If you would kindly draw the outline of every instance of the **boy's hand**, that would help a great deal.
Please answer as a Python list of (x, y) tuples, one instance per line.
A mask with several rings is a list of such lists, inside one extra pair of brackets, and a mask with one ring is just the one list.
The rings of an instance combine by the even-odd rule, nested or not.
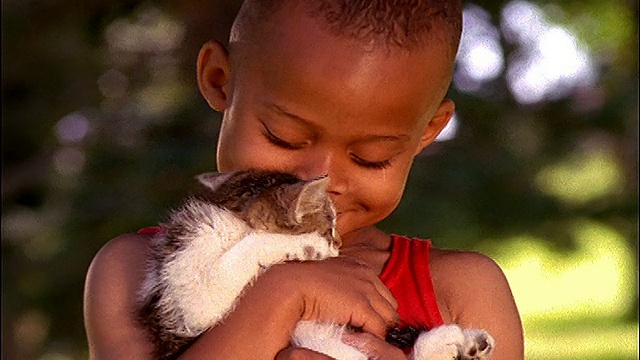
[(343, 342), (356, 348), (367, 356), (371, 360), (406, 360), (407, 356), (398, 348), (377, 337), (367, 333), (345, 333), (342, 338)]
[(309, 349), (303, 348), (288, 347), (279, 352), (274, 360), (333, 360), (333, 358), (323, 354), (314, 351)]
[[(407, 360), (406, 356), (401, 350), (394, 346), (377, 337), (367, 333), (346, 333), (342, 336), (344, 342), (356, 348), (366, 355), (372, 360)], [(331, 357), (305, 348), (288, 347), (279, 352), (275, 360), (334, 360)]]
[(273, 266), (262, 276), (263, 286), (267, 282), (271, 291), (283, 291), (299, 296), (301, 320), (313, 320), (331, 322), (341, 324), (347, 324), (384, 339), (387, 329), (398, 321), (397, 308), (397, 302), (378, 277), (376, 273), (362, 262), (350, 257), (341, 256), (320, 261), (294, 262)]

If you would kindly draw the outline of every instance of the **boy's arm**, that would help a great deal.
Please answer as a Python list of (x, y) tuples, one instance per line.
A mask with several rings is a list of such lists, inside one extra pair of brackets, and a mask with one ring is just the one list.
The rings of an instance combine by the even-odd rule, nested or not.
[[(274, 266), (259, 278), (254, 285), (246, 290), (232, 313), (219, 325), (205, 332), (199, 340), (189, 348), (181, 358), (273, 359), (279, 351), (288, 345), (290, 334), (299, 319), (334, 320), (345, 323), (350, 322), (380, 336), (384, 336), (385, 328), (397, 318), (394, 300), (372, 270), (351, 259), (341, 257), (318, 262), (296, 263)], [(149, 237), (140, 235), (125, 235), (109, 242), (95, 257), (87, 275), (84, 310), (86, 327), (91, 359), (151, 359), (152, 347), (143, 330), (135, 320), (136, 297), (143, 278), (145, 263), (148, 256)]]
[(130, 234), (121, 236), (112, 240), (101, 249), (94, 258), (87, 273), (84, 297), (84, 319), (91, 359), (152, 359), (152, 347), (145, 333), (137, 323), (134, 314), (137, 290), (143, 279), (144, 268), (148, 253), (149, 236)]
[(487, 330), (496, 339), (496, 345), (491, 360), (515, 360), (524, 359), (524, 344), (522, 323), (510, 288), (504, 273), (493, 260), (479, 253), (433, 249), (431, 255), (430, 264), (436, 296), (438, 300), (445, 323), (455, 323), (464, 328), (478, 328)]
[(383, 339), (387, 328), (398, 320), (396, 311), (397, 303), (372, 270), (353, 258), (339, 257), (321, 261), (295, 262), (273, 266), (258, 278), (256, 282), (244, 292), (233, 312), (228, 315), (221, 324), (205, 332), (201, 338), (187, 350), (181, 359), (202, 359), (208, 354), (216, 354), (210, 358), (239, 359), (281, 359), (296, 358), (321, 359), (326, 357), (309, 351), (280, 352), (289, 345), (291, 334), (297, 322), (303, 320), (333, 321), (340, 324), (350, 323)]
[[(149, 236), (130, 234), (116, 238), (105, 245), (94, 258), (88, 272), (85, 286), (84, 307), (85, 324), (91, 359), (153, 359), (153, 347), (144, 330), (135, 318), (138, 289), (144, 278), (145, 264), (149, 254)], [(291, 306), (285, 302), (292, 296), (281, 296), (276, 292), (258, 299), (251, 295), (256, 292), (247, 291), (247, 301), (242, 301), (236, 310), (226, 319), (224, 324), (205, 333), (181, 358), (190, 359), (219, 358), (232, 359), (234, 354), (236, 358), (265, 358), (261, 355), (271, 352), (275, 353), (288, 344), (288, 333), (286, 329), (292, 329), (300, 315), (285, 311)], [(253, 305), (249, 312), (244, 308)], [(255, 300), (262, 305), (256, 306)]]
[[(152, 359), (153, 347), (144, 330), (137, 322), (135, 317), (138, 289), (144, 278), (145, 264), (149, 254), (149, 237), (135, 234), (120, 236), (106, 244), (95, 257), (87, 274), (84, 303), (84, 316), (91, 359)], [(247, 291), (247, 301), (242, 301), (236, 310), (226, 319), (224, 324), (208, 331), (181, 358), (190, 359), (219, 358), (232, 359), (232, 353), (238, 358), (264, 358), (260, 355), (279, 350), (288, 344), (288, 333), (282, 329), (292, 329), (300, 315), (284, 311), (291, 306), (285, 302), (290, 296), (277, 296), (278, 292), (256, 299), (253, 292)], [(244, 308), (253, 304), (254, 308), (247, 312)], [(255, 306), (255, 301), (259, 301), (262, 306)]]

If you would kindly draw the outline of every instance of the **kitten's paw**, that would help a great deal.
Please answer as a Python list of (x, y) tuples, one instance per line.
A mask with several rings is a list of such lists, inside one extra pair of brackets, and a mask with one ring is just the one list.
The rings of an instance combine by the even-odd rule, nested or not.
[(495, 346), (495, 341), (487, 331), (474, 329), (463, 330), (465, 340), (460, 350), (460, 360), (484, 360), (489, 358)]
[(325, 252), (311, 245), (306, 245), (292, 251), (287, 252), (286, 257), (287, 260), (296, 260), (300, 261), (315, 260), (320, 260), (326, 258)]
[(417, 340), (410, 357), (411, 360), (485, 360), (489, 358), (495, 346), (495, 341), (488, 332), (484, 330), (472, 329), (462, 330), (458, 325), (445, 325), (433, 329), (420, 335)]
[(461, 347), (465, 342), (465, 336), (461, 328), (455, 325), (443, 325), (421, 334), (418, 338), (409, 357), (412, 360), (453, 360), (458, 359)]
[(303, 235), (299, 235), (293, 240), (294, 244), (286, 250), (286, 260), (296, 260), (300, 261), (317, 260), (325, 259), (329, 257), (333, 257), (338, 255), (338, 250), (329, 243), (323, 238), (316, 234), (305, 234)]

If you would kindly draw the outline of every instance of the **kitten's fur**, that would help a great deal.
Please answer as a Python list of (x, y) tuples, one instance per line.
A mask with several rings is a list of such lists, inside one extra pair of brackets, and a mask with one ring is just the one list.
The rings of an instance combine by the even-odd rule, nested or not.
[[(160, 233), (153, 238), (150, 265), (141, 292), (141, 307), (138, 317), (154, 342), (156, 356), (161, 359), (172, 359), (178, 356), (202, 333), (222, 320), (232, 311), (243, 290), (271, 265), (292, 260), (320, 260), (338, 255), (340, 241), (335, 231), (335, 211), (325, 191), (329, 178), (303, 181), (292, 175), (272, 172), (245, 171), (225, 174), (209, 173), (198, 177), (205, 188), (201, 194), (191, 197), (178, 209), (174, 211)], [(409, 357), (416, 360), (461, 359), (487, 359), (494, 346), (494, 340), (483, 330), (463, 330), (454, 325), (447, 325), (420, 334)], [(345, 326), (307, 321), (300, 321), (291, 339), (293, 344), (319, 351), (340, 360), (366, 360), (366, 356), (354, 348), (341, 342), (341, 335), (346, 330)]]

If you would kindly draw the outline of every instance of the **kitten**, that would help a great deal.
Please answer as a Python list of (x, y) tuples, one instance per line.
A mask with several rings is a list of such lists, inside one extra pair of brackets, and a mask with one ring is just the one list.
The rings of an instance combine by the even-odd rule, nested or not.
[[(329, 180), (327, 177), (303, 181), (293, 175), (273, 172), (243, 171), (223, 174), (213, 173), (200, 175), (198, 179), (204, 187), (203, 192), (187, 199), (184, 204), (172, 213), (161, 232), (153, 237), (147, 274), (140, 293), (141, 307), (137, 315), (141, 323), (150, 335), (155, 347), (155, 356), (160, 359), (175, 359), (205, 331), (225, 318), (233, 309), (242, 292), (269, 266), (287, 261), (320, 260), (336, 256), (341, 243), (335, 229), (335, 210), (325, 190)], [(418, 360), (457, 359), (487, 359), (494, 346), (493, 340), (486, 332), (479, 330), (463, 330), (453, 324), (420, 334), (416, 329), (412, 334), (396, 329), (390, 330), (389, 340), (404, 340), (412, 344), (417, 336), (410, 358)], [(367, 360), (366, 356), (353, 347), (341, 342), (342, 333), (349, 330), (344, 326), (302, 320), (292, 334), (292, 344), (321, 352), (340, 360)]]

